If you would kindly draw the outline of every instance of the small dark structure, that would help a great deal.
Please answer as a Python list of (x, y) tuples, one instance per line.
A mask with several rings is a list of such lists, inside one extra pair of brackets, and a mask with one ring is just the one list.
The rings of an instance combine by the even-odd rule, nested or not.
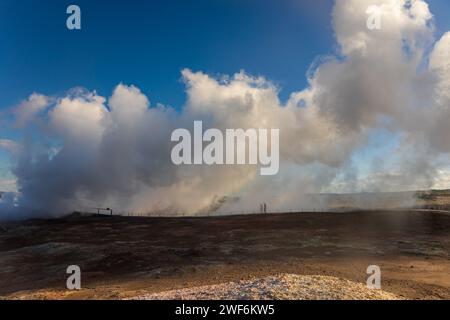
[(109, 208), (100, 208), (96, 207), (98, 208), (92, 208), (97, 210), (97, 215), (101, 215), (102, 210), (103, 211), (105, 211), (109, 212), (110, 217), (111, 216), (113, 215), (113, 211), (112, 209), (108, 207)]

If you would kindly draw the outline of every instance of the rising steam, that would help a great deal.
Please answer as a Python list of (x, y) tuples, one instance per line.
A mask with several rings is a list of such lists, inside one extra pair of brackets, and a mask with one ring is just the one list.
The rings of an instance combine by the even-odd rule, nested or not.
[[(333, 26), (339, 48), (335, 56), (325, 57), (308, 75), (309, 85), (304, 90), (292, 93), (287, 102), (279, 102), (278, 88), (266, 79), (241, 72), (231, 77), (214, 78), (204, 73), (184, 69), (181, 74), (186, 86), (187, 101), (181, 112), (160, 104), (151, 105), (148, 98), (136, 86), (119, 84), (110, 97), (106, 98), (84, 89), (72, 89), (65, 96), (49, 97), (35, 93), (14, 109), (15, 126), (32, 133), (21, 142), (0, 139), (0, 146), (11, 152), (18, 193), (4, 195), (0, 204), (0, 216), (4, 218), (57, 215), (94, 206), (109, 206), (120, 212), (144, 212), (197, 213), (210, 210), (228, 211), (257, 209), (259, 203), (266, 201), (273, 207), (288, 207), (301, 206), (307, 193), (334, 191), (354, 191), (399, 190), (436, 187), (448, 174), (450, 143), (450, 32), (436, 40), (434, 36), (433, 18), (424, 0), (337, 0), (333, 12)], [(261, 177), (254, 166), (174, 166), (171, 161), (171, 131), (177, 128), (192, 128), (193, 120), (202, 120), (205, 126), (217, 128), (280, 128), (280, 173), (274, 177)], [(375, 161), (362, 174), (354, 164), (354, 156), (374, 143), (374, 137), (384, 134), (397, 143), (391, 150)], [(383, 23), (381, 30), (369, 30), (366, 26), (366, 8), (374, 4), (381, 6)]]

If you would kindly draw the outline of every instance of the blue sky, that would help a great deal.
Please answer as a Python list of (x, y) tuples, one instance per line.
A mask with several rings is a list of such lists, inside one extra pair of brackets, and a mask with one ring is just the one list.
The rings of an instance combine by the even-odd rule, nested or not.
[[(316, 57), (333, 53), (336, 49), (331, 24), (332, 0), (270, 0), (193, 0), (144, 1), (140, 0), (112, 1), (1, 0), (0, 7), (0, 112), (9, 109), (34, 92), (50, 95), (61, 93), (73, 87), (81, 86), (105, 96), (109, 95), (114, 87), (121, 82), (138, 86), (150, 99), (153, 105), (159, 102), (181, 109), (185, 99), (184, 86), (180, 80), (180, 70), (186, 67), (212, 74), (232, 74), (242, 69), (253, 75), (263, 75), (277, 84), (281, 89), (280, 97), (285, 100), (290, 92), (304, 88), (306, 84), (306, 72)], [(437, 36), (450, 29), (450, 0), (429, 0), (431, 11), (436, 16)], [(82, 31), (70, 31), (66, 29), (66, 7), (71, 4), (80, 5), (82, 13)], [(0, 151), (0, 178), (9, 177), (7, 154)], [(2, 124), (0, 138), (13, 138), (16, 133)]]
[(183, 86), (180, 82), (180, 69), (187, 67), (213, 74), (218, 73), (230, 74), (243, 69), (252, 74), (261, 74), (278, 83), (288, 93), (305, 85), (305, 72), (317, 54), (331, 53), (333, 39), (329, 17), (332, 5), (331, 1), (285, 1), (280, 5), (279, 1), (254, 0), (246, 1), (229, 0), (201, 1), (76, 1), (82, 11), (82, 31), (70, 31), (65, 28), (66, 8), (70, 1), (7, 1), (0, 3), (0, 22), (1, 36), (0, 59), (1, 63), (0, 88), (2, 95), (1, 108), (13, 105), (34, 91), (51, 94), (76, 86), (83, 86), (107, 95), (118, 82), (132, 83), (138, 86), (154, 101), (160, 101), (177, 107), (184, 102)]

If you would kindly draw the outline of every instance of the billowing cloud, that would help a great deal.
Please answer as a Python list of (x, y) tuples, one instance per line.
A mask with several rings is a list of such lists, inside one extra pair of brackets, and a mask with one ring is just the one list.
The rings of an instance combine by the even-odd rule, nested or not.
[[(182, 78), (186, 86), (187, 102), (180, 111), (159, 104), (152, 105), (149, 98), (135, 86), (119, 84), (108, 99), (86, 90), (75, 90), (66, 96), (50, 98), (34, 94), (17, 108), (17, 122), (24, 126), (32, 118), (42, 116), (40, 130), (46, 141), (26, 140), (15, 155), (13, 171), (17, 179), (18, 196), (7, 212), (19, 212), (25, 215), (57, 215), (94, 206), (109, 206), (120, 212), (162, 213), (166, 214), (197, 213), (216, 210), (223, 211), (256, 210), (262, 200), (277, 208), (302, 207), (307, 201), (306, 194), (324, 191), (410, 190), (442, 185), (449, 167), (450, 105), (450, 33), (438, 40), (434, 39), (433, 19), (425, 0), (337, 0), (333, 12), (333, 23), (338, 49), (335, 56), (324, 58), (308, 75), (309, 85), (304, 90), (292, 93), (285, 103), (280, 102), (277, 87), (264, 77), (254, 77), (242, 71), (232, 76), (214, 77), (199, 71), (182, 70)], [(170, 159), (171, 144), (170, 135), (175, 128), (192, 128), (194, 120), (202, 120), (205, 128), (280, 128), (280, 174), (272, 177), (261, 177), (254, 166), (174, 166)], [(381, 130), (399, 141), (365, 172), (360, 172), (353, 162), (355, 157)], [(366, 23), (368, 6), (378, 5), (381, 15), (381, 30), (368, 30)]]
[(21, 128), (33, 121), (35, 116), (46, 109), (49, 105), (51, 101), (50, 98), (38, 93), (33, 93), (29, 98), (21, 103), (17, 107), (14, 111), (16, 115), (16, 125)]

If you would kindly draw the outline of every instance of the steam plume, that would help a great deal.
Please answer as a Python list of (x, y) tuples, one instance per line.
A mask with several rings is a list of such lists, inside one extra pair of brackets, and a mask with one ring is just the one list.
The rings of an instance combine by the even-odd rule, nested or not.
[[(3, 218), (51, 215), (55, 216), (86, 207), (105, 205), (122, 212), (150, 212), (197, 213), (210, 210), (227, 211), (257, 209), (258, 204), (268, 199), (273, 207), (301, 206), (306, 200), (301, 195), (318, 192), (396, 190), (430, 188), (447, 179), (450, 143), (450, 32), (435, 40), (433, 18), (424, 0), (336, 0), (333, 12), (333, 25), (338, 47), (335, 56), (325, 57), (308, 75), (309, 86), (292, 94), (283, 104), (278, 97), (278, 88), (267, 79), (240, 72), (230, 77), (215, 78), (199, 71), (182, 70), (182, 78), (186, 84), (187, 100), (181, 112), (160, 104), (151, 105), (148, 98), (136, 86), (119, 84), (108, 99), (86, 89), (72, 89), (64, 96), (49, 97), (34, 93), (14, 110), (17, 128), (37, 130), (40, 139), (29, 137), (23, 141), (0, 140), (0, 146), (10, 151), (13, 161), (12, 170), (17, 180), (18, 196), (5, 195), (0, 203), (0, 214)], [(191, 128), (194, 120), (202, 120), (205, 126), (217, 128), (280, 128), (280, 174), (274, 177), (260, 177), (254, 166), (173, 166), (170, 157), (170, 133), (176, 128)], [(386, 134), (396, 145), (361, 173), (354, 164), (354, 157), (373, 143), (374, 136)], [(374, 4), (381, 6), (383, 24), (381, 30), (369, 30), (366, 26), (366, 8)]]

